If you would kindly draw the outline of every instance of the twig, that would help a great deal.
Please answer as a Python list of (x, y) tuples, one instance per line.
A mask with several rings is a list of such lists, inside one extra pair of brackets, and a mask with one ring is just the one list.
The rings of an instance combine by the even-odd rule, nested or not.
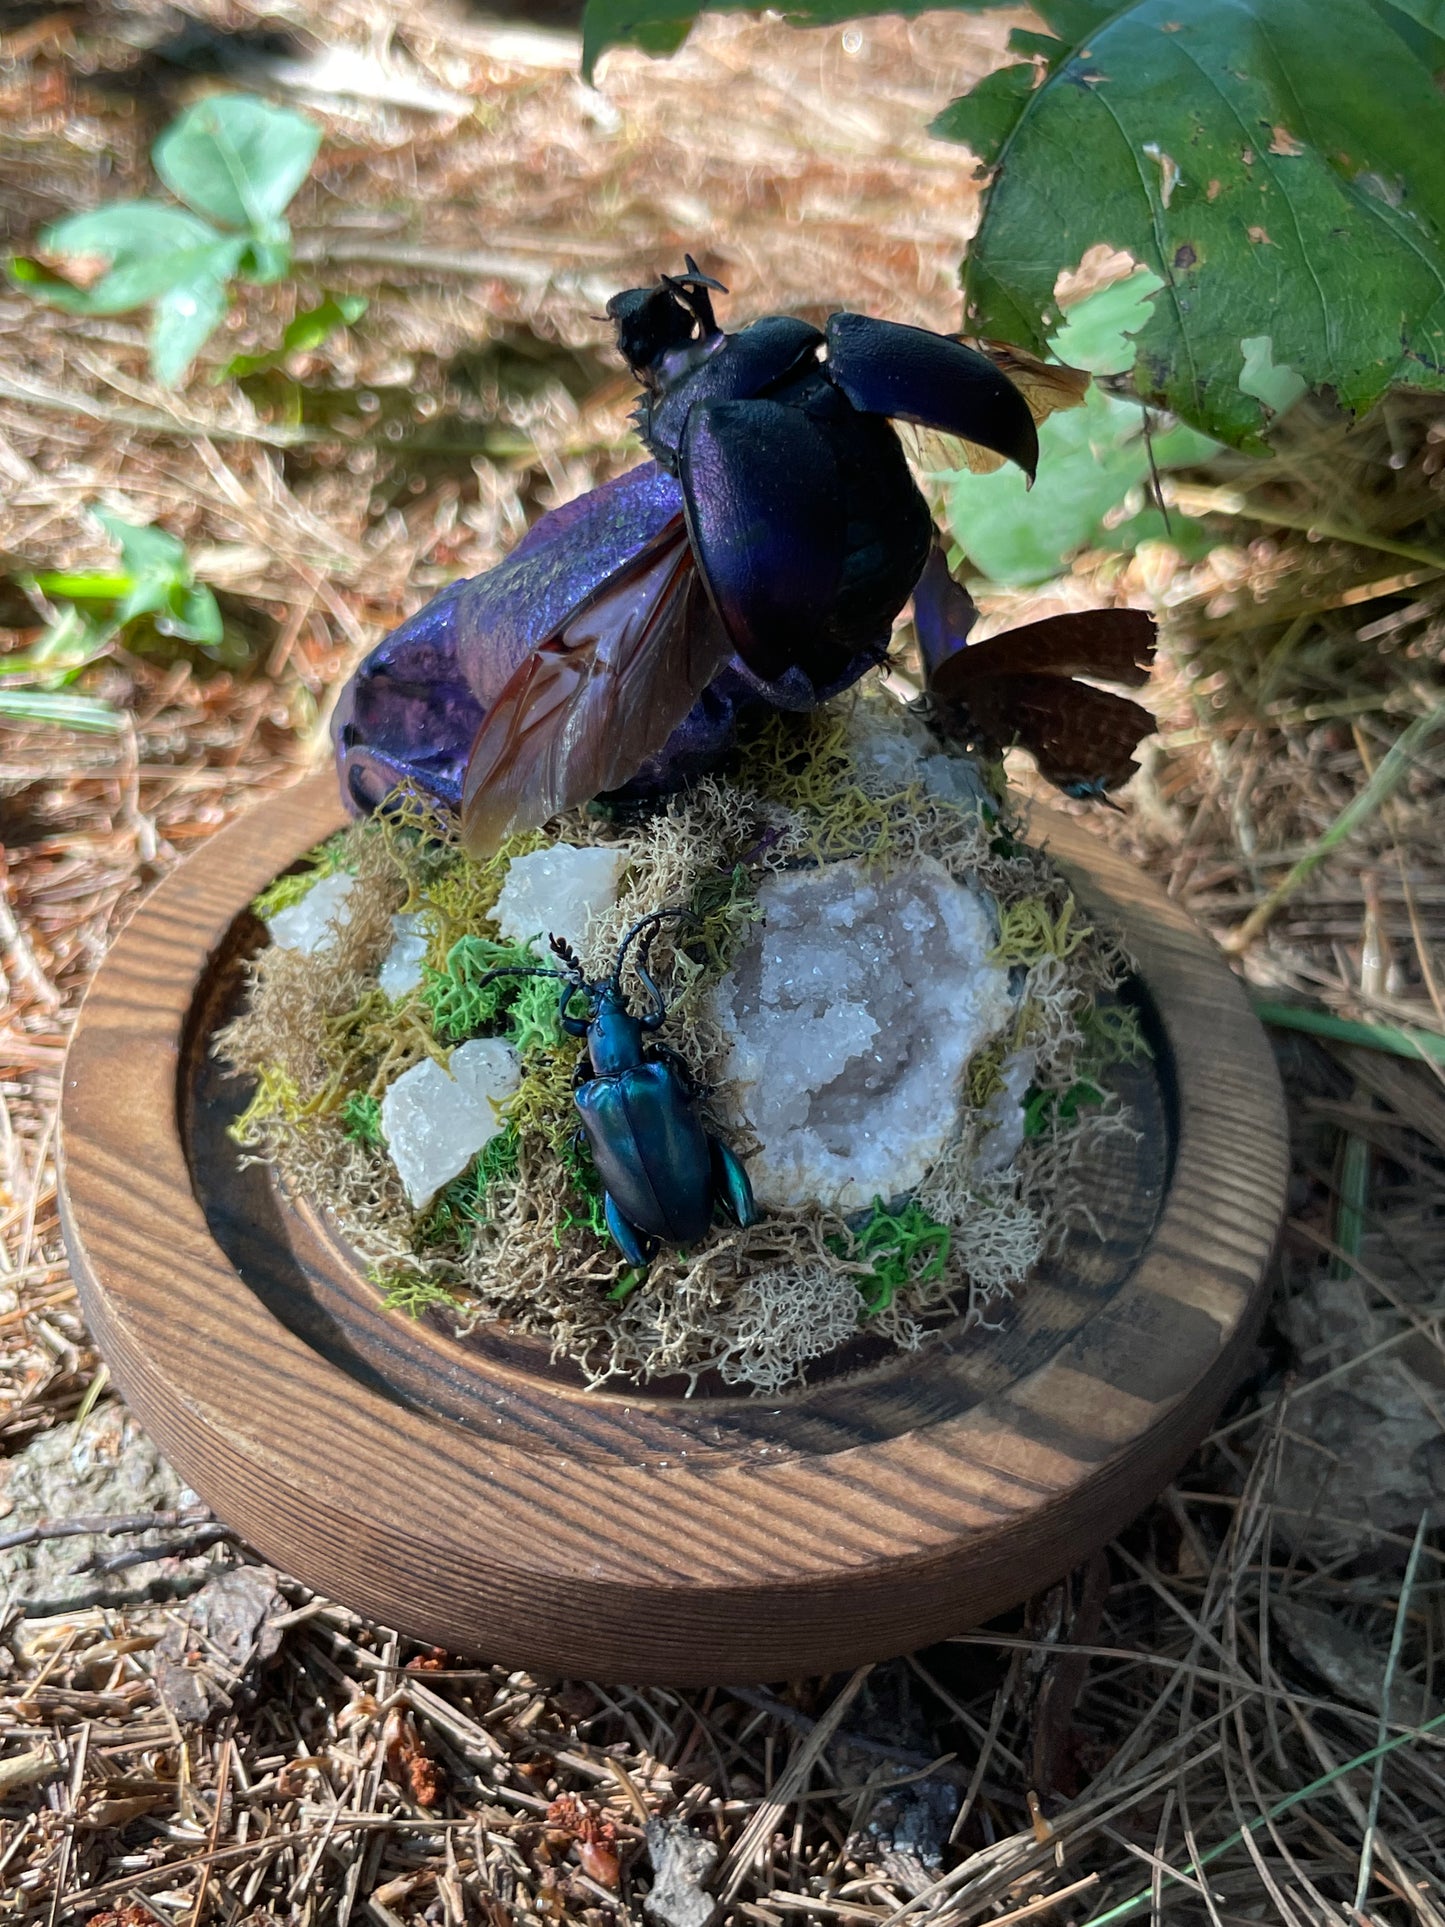
[(225, 1803), (228, 1792), (234, 1742), (232, 1735), (228, 1733), (223, 1741), (217, 1774), (212, 1821), (207, 1846), (207, 1860), (201, 1871), (196, 1896), (188, 1927), (200, 1927), (213, 1871), (214, 1859), (218, 1848)]
[(221, 1540), (233, 1536), (231, 1529), (220, 1522), (210, 1522), (178, 1538), (154, 1545), (140, 1547), (106, 1557), (93, 1555), (71, 1567), (72, 1574), (111, 1575), (142, 1565), (170, 1558), (188, 1558), (203, 1552)]
[(0, 1552), (66, 1537), (85, 1536), (101, 1537), (198, 1526), (209, 1522), (212, 1516), (208, 1509), (193, 1509), (180, 1512), (160, 1512), (119, 1515), (77, 1515), (69, 1519), (43, 1521), (0, 1535)]
[(337, 435), (301, 425), (225, 425), (150, 408), (120, 406), (76, 393), (66, 394), (38, 385), (23, 385), (0, 375), (0, 398), (40, 409), (79, 416), (93, 421), (186, 438), (205, 436), (213, 440), (248, 442), (283, 448), (338, 441)]
[(1170, 488), (1175, 506), (1188, 515), (1220, 514), (1248, 519), (1256, 522), (1394, 555), (1432, 570), (1445, 570), (1445, 556), (1434, 550), (1396, 540), (1357, 526), (1334, 524), (1309, 515), (1299, 515), (1269, 503), (1255, 502), (1240, 492), (1223, 488), (1177, 483)]
[[(1197, 1856), (1196, 1867), (1201, 1868), (1218, 1860), (1240, 1843), (1246, 1833), (1257, 1832), (1296, 1806), (1330, 1788), (1345, 1774), (1383, 1759), (1403, 1746), (1445, 1727), (1445, 1711), (1420, 1726), (1355, 1756), (1338, 1767), (1295, 1790), (1233, 1832), (1222, 1842)], [(1112, 1927), (1113, 1923), (1130, 1918), (1151, 1901), (1151, 1889), (1145, 1889), (1103, 1913), (1091, 1916), (1083, 1927)]]

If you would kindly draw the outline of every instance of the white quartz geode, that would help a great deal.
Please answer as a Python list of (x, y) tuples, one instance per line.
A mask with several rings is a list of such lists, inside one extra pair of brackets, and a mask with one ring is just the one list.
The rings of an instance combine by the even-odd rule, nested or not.
[(501, 1038), (477, 1038), (458, 1046), (452, 1053), (447, 1071), (429, 1057), (399, 1076), (386, 1091), (381, 1104), (381, 1129), (413, 1209), (423, 1209), (443, 1186), (461, 1173), (477, 1152), (505, 1127), (498, 1107), (519, 1088), (519, 1061), (513, 1048)]
[(614, 906), (629, 854), (622, 848), (602, 846), (573, 846), (561, 843), (511, 859), (493, 914), (502, 939), (514, 943), (531, 943), (534, 949), (545, 949), (548, 937), (555, 935), (578, 949), (584, 944), (590, 923)]
[(913, 1191), (956, 1132), (959, 1079), (970, 1057), (1012, 1018), (1007, 968), (987, 961), (998, 935), (987, 898), (953, 879), (938, 860), (922, 856), (886, 875), (857, 858), (770, 876), (758, 888), (759, 921), (747, 946), (713, 993), (713, 1013), (731, 1043), (721, 1069), (723, 1111), (731, 1127), (748, 1127), (762, 1144), (746, 1161), (759, 1203), (776, 1209), (813, 1202), (848, 1213)]

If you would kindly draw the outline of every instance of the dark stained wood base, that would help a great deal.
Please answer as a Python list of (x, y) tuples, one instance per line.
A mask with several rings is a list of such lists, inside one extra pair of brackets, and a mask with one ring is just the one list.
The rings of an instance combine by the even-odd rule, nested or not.
[(259, 1168), (242, 1168), (225, 1129), (245, 1095), (210, 1059), (210, 1037), (236, 1004), (243, 961), (264, 939), (248, 900), (342, 820), (329, 773), (260, 805), (150, 894), (115, 945), (84, 1004), (67, 1064), (62, 1115), (62, 1217), (88, 1320), (122, 1392), (185, 1478), (266, 1557), (345, 1604), (447, 1650), (564, 1674), (678, 1684), (785, 1678), (897, 1653), (976, 1623), (1028, 1596), (1091, 1553), (1147, 1502), (1191, 1453), (1244, 1365), (1262, 1306), (1262, 1279), (1283, 1208), (1287, 1161), (1283, 1100), (1265, 1036), (1217, 951), (1155, 887), (1068, 818), (1036, 810), (1030, 832), (1067, 867), (1085, 903), (1120, 928), (1141, 969), (1135, 993), (1156, 1057), (1126, 1088), (1141, 1134), (1102, 1149), (1089, 1181), (1098, 1223), (1076, 1231), (1029, 1283), (998, 1332), (944, 1327), (911, 1357), (852, 1347), (796, 1391), (766, 1400), (660, 1386), (590, 1392), (536, 1342), (495, 1327), (466, 1340), (385, 1311), (331, 1225)]

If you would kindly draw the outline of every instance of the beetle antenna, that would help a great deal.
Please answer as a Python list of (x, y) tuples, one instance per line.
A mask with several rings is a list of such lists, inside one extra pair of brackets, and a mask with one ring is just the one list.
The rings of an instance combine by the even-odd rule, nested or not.
[(549, 947), (566, 967), (567, 973), (581, 980), (585, 977), (581, 962), (574, 949), (567, 940), (554, 934), (549, 939)]
[[(692, 919), (693, 913), (685, 907), (671, 907), (651, 913), (642, 918), (627, 931), (620, 944), (613, 972), (610, 980), (615, 988), (620, 988), (620, 978), (628, 950), (643, 931), (650, 930), (651, 936), (655, 936), (657, 929), (663, 921), (671, 919)], [(646, 952), (644, 948), (643, 959), (645, 965)]]

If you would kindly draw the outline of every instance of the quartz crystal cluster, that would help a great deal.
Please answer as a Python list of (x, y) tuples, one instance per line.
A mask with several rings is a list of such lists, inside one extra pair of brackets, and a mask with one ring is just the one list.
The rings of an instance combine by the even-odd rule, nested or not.
[(988, 960), (998, 938), (990, 905), (978, 892), (954, 880), (939, 861), (923, 856), (884, 875), (857, 858), (771, 876), (760, 886), (753, 938), (713, 994), (713, 1015), (730, 1044), (721, 1072), (723, 1121), (760, 1141), (748, 1162), (755, 1195), (765, 1206), (784, 1207), (816, 1202), (846, 1214), (914, 1190), (955, 1130), (958, 1084), (969, 1057), (1007, 1023), (1012, 1009), (1007, 970)]

